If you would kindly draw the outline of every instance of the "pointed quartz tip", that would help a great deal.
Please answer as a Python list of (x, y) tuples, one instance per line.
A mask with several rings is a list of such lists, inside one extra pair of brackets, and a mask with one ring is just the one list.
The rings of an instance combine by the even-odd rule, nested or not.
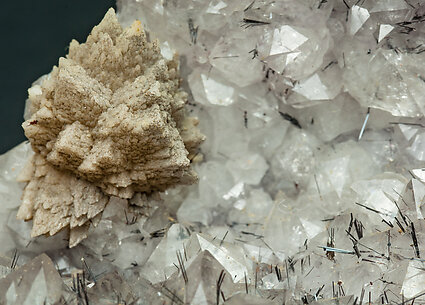
[(395, 27), (389, 24), (381, 24), (379, 29), (379, 33), (378, 42), (381, 42), (394, 28)]
[(352, 7), (350, 11), (349, 20), (349, 31), (350, 35), (354, 35), (359, 31), (369, 18), (370, 14), (367, 9), (361, 7), (356, 5), (352, 6)]
[(8, 296), (13, 298), (14, 300), (13, 304), (43, 304), (46, 299), (48, 299), (50, 304), (57, 304), (64, 294), (66, 289), (64, 283), (53, 262), (48, 255), (43, 253), (22, 266), (15, 269), (4, 278), (0, 279), (0, 292), (7, 292), (5, 296), (0, 294), (0, 304), (8, 304), (4, 298)]

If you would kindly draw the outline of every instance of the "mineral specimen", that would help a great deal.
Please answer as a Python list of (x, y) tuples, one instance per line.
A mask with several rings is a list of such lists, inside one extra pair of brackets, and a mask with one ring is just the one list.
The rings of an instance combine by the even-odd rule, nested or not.
[[(68, 304), (113, 304), (117, 303), (166, 305), (313, 304), (424, 304), (425, 202), (425, 102), (425, 3), (415, 0), (281, 0), (190, 0), (168, 1), (146, 0), (118, 0), (118, 20), (128, 26), (138, 17), (151, 38), (158, 37), (162, 56), (173, 62), (173, 49), (179, 52), (182, 87), (189, 91), (187, 109), (199, 118), (200, 129), (208, 136), (202, 148), (203, 162), (193, 163), (200, 182), (188, 187), (168, 189), (161, 193), (162, 201), (156, 201), (147, 193), (136, 192), (130, 200), (111, 196), (102, 213), (105, 189), (122, 191), (122, 187), (95, 179), (86, 186), (90, 174), (70, 165), (66, 172), (48, 159), (64, 146), (61, 136), (32, 157), (30, 145), (24, 143), (0, 158), (0, 196), (2, 200), (0, 238), (3, 251), (16, 263), (0, 264), (8, 282), (2, 288), (13, 305), (15, 294), (28, 290), (46, 293), (45, 279), (35, 267), (29, 279), (37, 278), (31, 286), (23, 280), (26, 289), (8, 283), (22, 273), (20, 267), (44, 251), (52, 258), (75, 299), (68, 300), (69, 289), (62, 289)], [(59, 216), (65, 210), (80, 216), (70, 219), (70, 224), (80, 224), (89, 217), (98, 225), (72, 239), (77, 242), (84, 234), (88, 235), (76, 248), (66, 249), (64, 232), (48, 238), (30, 238), (28, 224), (15, 220), (23, 185), (14, 181), (24, 162), (30, 158), (30, 162), (19, 178), (39, 186), (35, 191), (24, 195), (23, 214), (31, 212), (27, 198), (33, 198), (40, 208), (32, 213), (48, 213), (54, 199), (73, 187), (77, 204), (68, 204), (73, 197), (65, 195), (62, 210), (53, 205)], [(190, 118), (176, 125), (191, 159), (197, 159), (195, 149), (201, 138)], [(29, 95), (42, 97), (41, 87), (33, 86)], [(84, 274), (77, 285), (73, 285), (74, 274)], [(84, 129), (76, 124), (62, 133)], [(87, 127), (92, 139), (97, 128)], [(41, 224), (47, 216), (33, 216)], [(98, 72), (99, 84), (103, 79), (103, 70)], [(85, 82), (90, 89), (99, 87)], [(53, 224), (61, 218), (51, 217)]]
[(130, 199), (136, 192), (153, 193), (180, 184), (191, 184), (197, 181), (197, 177), (191, 166), (191, 161), (204, 137), (195, 127), (198, 123), (196, 118), (185, 116), (184, 107), (188, 95), (180, 87), (177, 56), (167, 61), (161, 54), (157, 41), (148, 41), (139, 21), (124, 30), (116, 19), (114, 10), (110, 9), (100, 24), (93, 29), (86, 42), (81, 44), (74, 40), (70, 43), (69, 52), (66, 58), (60, 58), (58, 65), (40, 85), (36, 85), (29, 90), (29, 117), (22, 125), (35, 153), (22, 180), (28, 182), (23, 194), (23, 203), (18, 213), (18, 218), (26, 220), (34, 219), (32, 235), (54, 234), (66, 227), (70, 226), (70, 246), (74, 246), (84, 238), (89, 226), (89, 219), (95, 226), (111, 195)]

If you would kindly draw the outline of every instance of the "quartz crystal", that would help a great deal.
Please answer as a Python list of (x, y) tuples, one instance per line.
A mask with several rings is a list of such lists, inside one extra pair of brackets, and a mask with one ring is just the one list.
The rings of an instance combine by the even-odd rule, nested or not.
[(367, 9), (355, 5), (351, 7), (349, 15), (348, 26), (348, 31), (350, 35), (353, 35), (357, 33), (370, 16), (370, 15)]
[(2, 304), (48, 304), (54, 304), (59, 301), (63, 295), (62, 291), (66, 288), (60, 276), (53, 263), (46, 254), (42, 254), (16, 270), (4, 278), (0, 280), (0, 290), (6, 294), (0, 294), (0, 299)]
[[(219, 0), (192, 1), (118, 0), (118, 21), (110, 11), (85, 44), (71, 43), (70, 53), (50, 74), (39, 79), (30, 90), (24, 126), (31, 143), (24, 143), (0, 157), (0, 198), (2, 202), (0, 234), (0, 295), (2, 304), (35, 304), (39, 303), (74, 304), (234, 305), (243, 304), (329, 305), (346, 304), (421, 304), (425, 302), (424, 269), (425, 241), (425, 56), (425, 3), (411, 0), (340, 1), (334, 0), (245, 0), (241, 1)], [(67, 108), (61, 101), (67, 96), (80, 102)], [(146, 168), (150, 160), (160, 160), (162, 166)], [(179, 185), (194, 181), (193, 167), (200, 182), (189, 186)], [(33, 226), (15, 219), (33, 219)]]

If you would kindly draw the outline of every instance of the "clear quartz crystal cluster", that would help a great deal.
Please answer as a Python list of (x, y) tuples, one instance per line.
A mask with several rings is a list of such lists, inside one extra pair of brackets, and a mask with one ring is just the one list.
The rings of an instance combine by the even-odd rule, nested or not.
[[(425, 302), (425, 6), (420, 0), (157, 1), (157, 0), (118, 0), (118, 20), (125, 26), (139, 18), (149, 34), (146, 44), (158, 37), (161, 55), (174, 67), (173, 55), (178, 52), (183, 87), (188, 92), (187, 107), (192, 115), (199, 117), (199, 128), (207, 137), (201, 148), (204, 160), (193, 165), (199, 177), (199, 184), (167, 190), (161, 194), (162, 201), (147, 195), (142, 183), (134, 183), (135, 195), (109, 197), (104, 208), (102, 194), (114, 194), (129, 186), (113, 175), (100, 181), (90, 168), (59, 160), (79, 160), (79, 165), (95, 160), (101, 130), (90, 127), (83, 137), (92, 138), (87, 160), (70, 157), (62, 152), (83, 149), (76, 146), (87, 142), (73, 141), (79, 126), (70, 126), (61, 134), (49, 127), (42, 146), (32, 158), (32, 167), (23, 169), (32, 149), (26, 142), (0, 157), (0, 194), (4, 208), (1, 211), (0, 304), (421, 304)], [(88, 237), (72, 249), (68, 249), (66, 231), (49, 238), (30, 238), (31, 225), (15, 220), (23, 186), (15, 181), (20, 171), (20, 179), (55, 181), (50, 189), (37, 188), (38, 202), (46, 202), (47, 207), (56, 196), (68, 203), (65, 190), (69, 184), (97, 203), (81, 213), (95, 213), (100, 207), (104, 211), (92, 220), (97, 226), (88, 228)], [(116, 75), (108, 87), (115, 107), (124, 107), (138, 89), (122, 80), (130, 74)], [(110, 70), (97, 68), (103, 53), (92, 57), (78, 57), (84, 65), (94, 65), (95, 78), (102, 85), (104, 74)], [(189, 133), (195, 121), (185, 121), (177, 127), (191, 159), (194, 155), (184, 134)], [(143, 111), (128, 106), (129, 114), (120, 121), (129, 124), (143, 117)], [(46, 166), (66, 165), (70, 175), (59, 179)], [(113, 154), (112, 141), (99, 142)], [(35, 85), (30, 91), (30, 96), (41, 94)], [(92, 89), (97, 87), (88, 81), (80, 85)], [(137, 153), (139, 148), (125, 148), (126, 153)], [(106, 47), (105, 53), (121, 57)], [(55, 81), (53, 71), (48, 82)], [(118, 163), (121, 157), (110, 155)], [(90, 181), (92, 190), (83, 181)]]

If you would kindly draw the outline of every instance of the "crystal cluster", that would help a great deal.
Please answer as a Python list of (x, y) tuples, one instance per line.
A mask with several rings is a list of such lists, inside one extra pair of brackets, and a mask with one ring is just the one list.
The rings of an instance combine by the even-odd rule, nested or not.
[(23, 203), (18, 213), (18, 218), (26, 220), (33, 219), (32, 237), (47, 234), (52, 235), (69, 226), (70, 230), (70, 247), (75, 246), (85, 237), (90, 224), (96, 225), (111, 195), (129, 199), (137, 192), (151, 193), (164, 190), (178, 184), (193, 184), (197, 179), (190, 163), (204, 137), (195, 127), (198, 123), (197, 119), (185, 116), (184, 106), (188, 94), (179, 88), (178, 58), (167, 60), (161, 55), (157, 41), (148, 42), (139, 22), (135, 22), (131, 27), (123, 30), (116, 17), (114, 10), (110, 9), (100, 24), (93, 29), (86, 42), (82, 44), (72, 40), (67, 58), (60, 58), (59, 64), (40, 85), (35, 85), (29, 90), (28, 119), (22, 124), (26, 134), (36, 152), (22, 180), (29, 182), (23, 194)]
[[(0, 230), (4, 255), (13, 259), (0, 258), (4, 278), (0, 280), (1, 304), (22, 304), (31, 290), (33, 299), (62, 304), (222, 304), (231, 305), (254, 304), (421, 304), (425, 302), (425, 243), (425, 134), (423, 121), (425, 101), (425, 4), (412, 0), (339, 1), (335, 0), (257, 0), (253, 1), (201, 0), (191, 1), (119, 0), (118, 19), (125, 26), (139, 18), (148, 33), (148, 42), (158, 38), (161, 55), (169, 61), (178, 52), (183, 88), (189, 93), (187, 107), (192, 115), (199, 117), (199, 128), (207, 137), (201, 148), (204, 161), (193, 164), (200, 180), (198, 184), (165, 190), (159, 199), (137, 191), (131, 199), (112, 196), (86, 238), (76, 247), (67, 250), (65, 233), (31, 239), (28, 225), (15, 219), (23, 186), (14, 181), (31, 154), (30, 145), (24, 143), (0, 158), (0, 192), (5, 206), (0, 213), (3, 225)], [(24, 279), (24, 289), (19, 286), (20, 275), (28, 271), (30, 284)], [(57, 285), (49, 284), (50, 272), (59, 274)], [(55, 270), (51, 268), (43, 252), (54, 262)], [(54, 155), (52, 145), (43, 156)], [(104, 191), (106, 184), (99, 183), (94, 186)], [(49, 191), (39, 190), (40, 197)]]

